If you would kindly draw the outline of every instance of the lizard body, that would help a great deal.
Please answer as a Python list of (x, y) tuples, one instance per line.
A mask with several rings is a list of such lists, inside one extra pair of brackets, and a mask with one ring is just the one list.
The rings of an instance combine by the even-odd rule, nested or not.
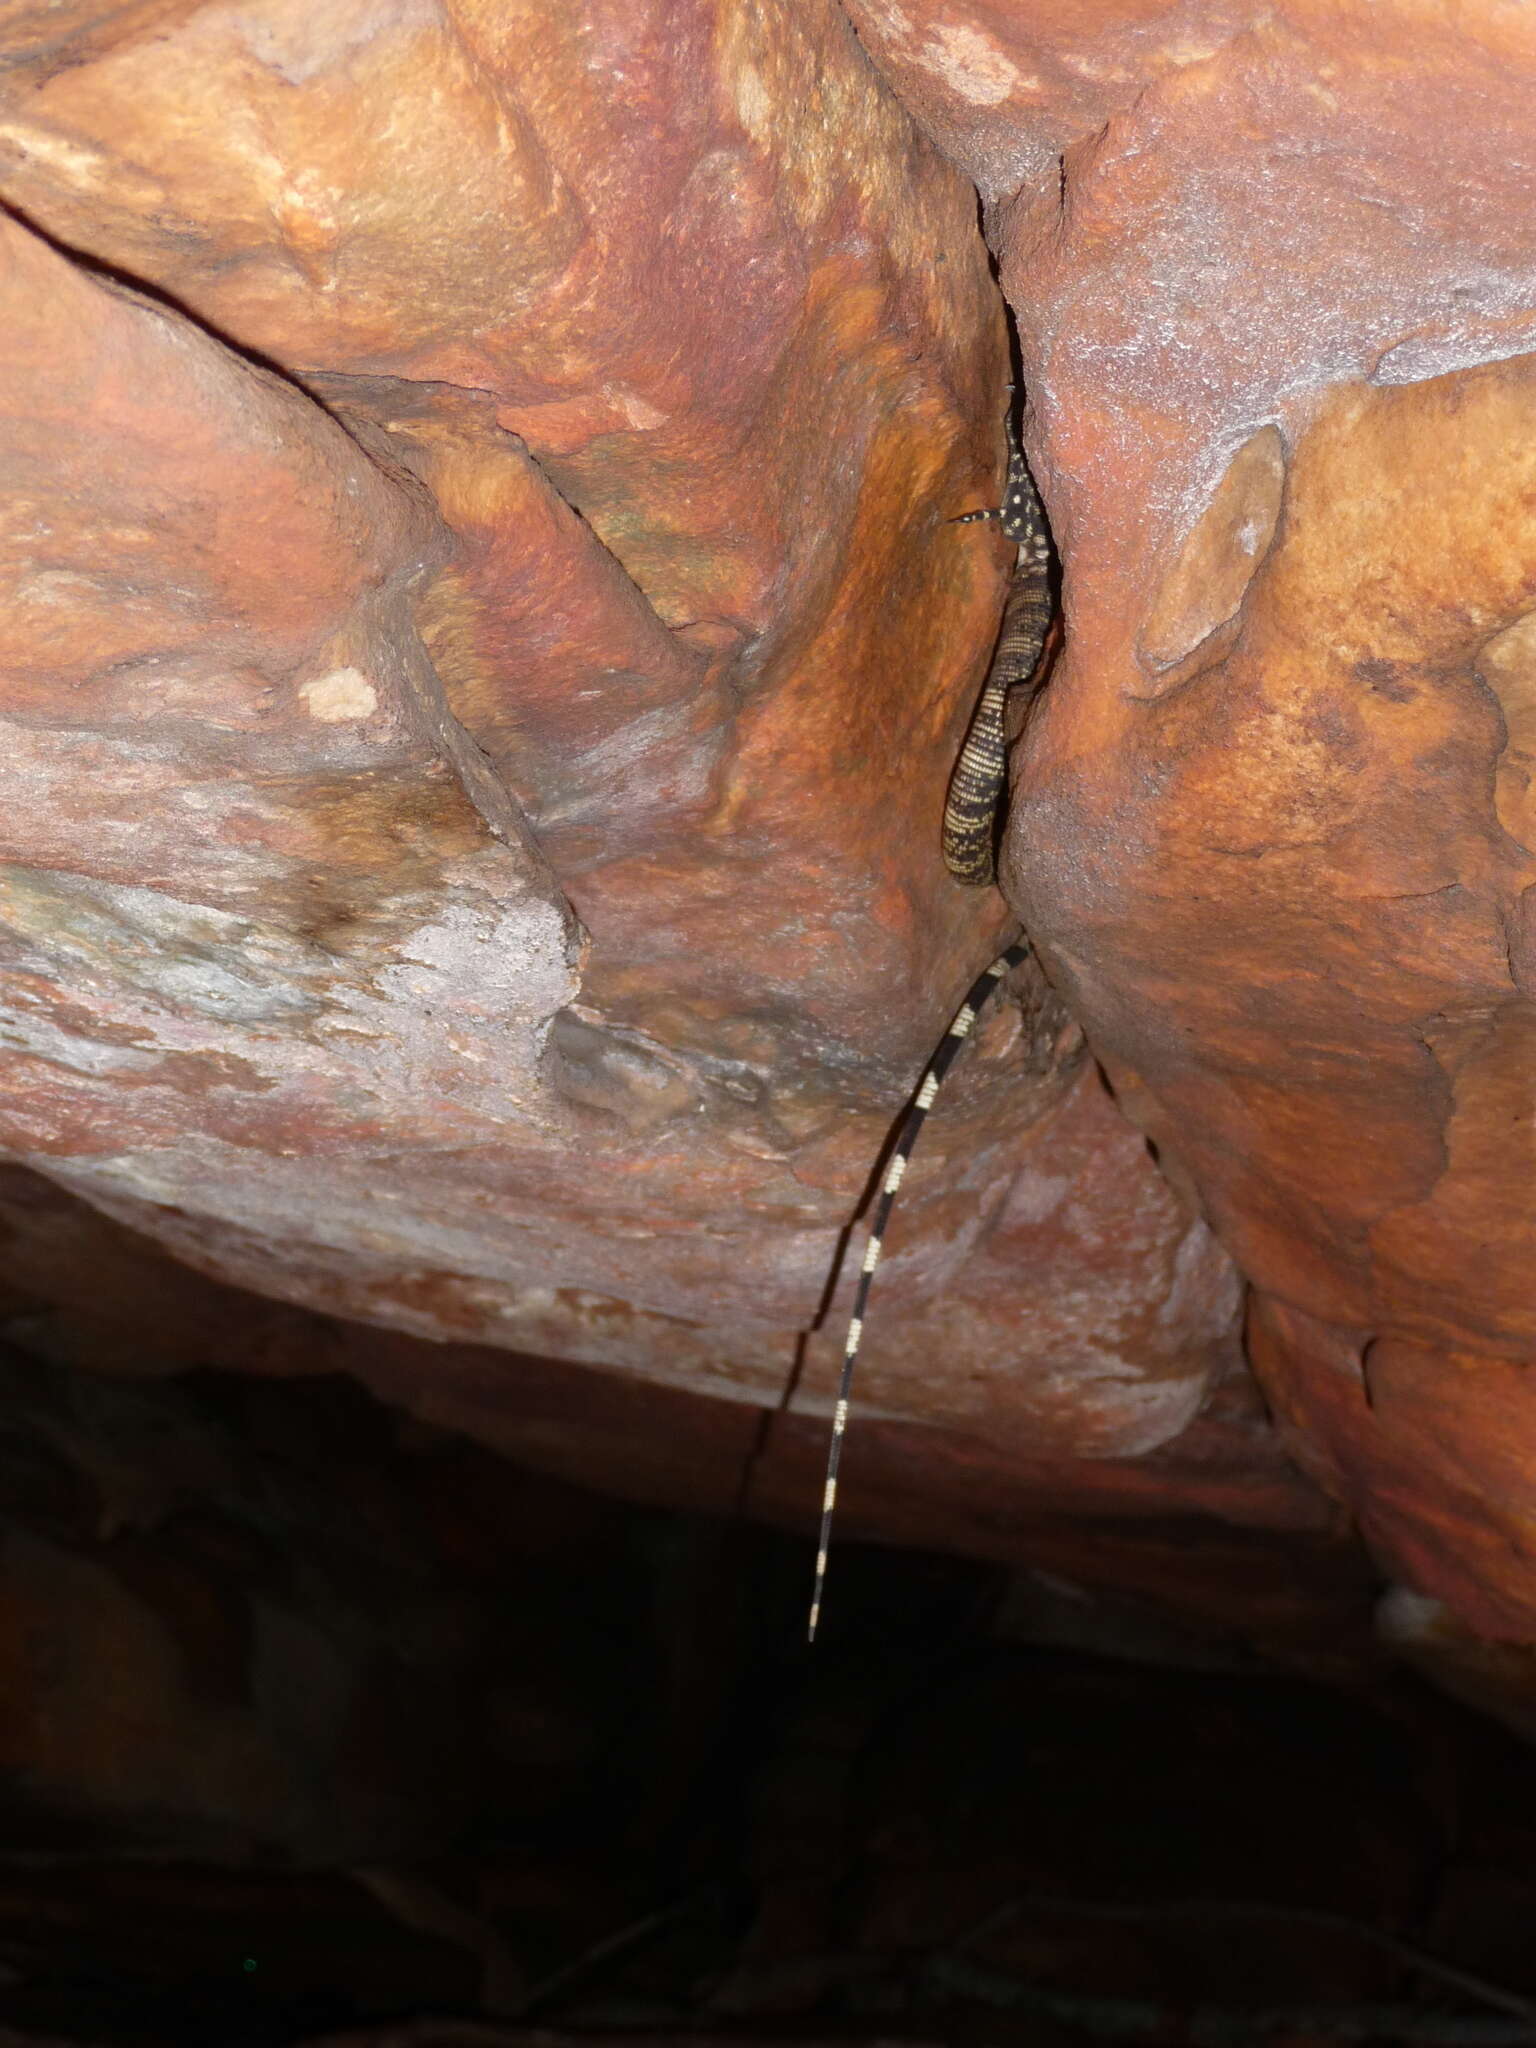
[[(979, 886), (995, 881), (995, 840), (1006, 797), (1007, 757), (1006, 711), (1012, 690), (1033, 675), (1051, 619), (1050, 541), (1044, 512), (1010, 417), (1008, 471), (1002, 507), (959, 515), (955, 524), (999, 518), (1004, 533), (1017, 547), (1017, 556), (991, 666), (948, 788), (942, 842), (945, 863), (958, 879)], [(831, 1529), (855, 1363), (860, 1346), (871, 1285), (892, 1207), (912, 1152), (941, 1083), (983, 1008), (1011, 969), (1030, 955), (1029, 942), (1020, 940), (993, 962), (972, 986), (928, 1064), (910, 1104), (880, 1184), (847, 1332), (828, 1454), (814, 1582), (808, 1620), (808, 1641), (815, 1641), (825, 1585)]]
[(956, 524), (997, 518), (1018, 552), (993, 658), (968, 733), (951, 778), (943, 821), (943, 853), (950, 872), (966, 883), (983, 887), (995, 880), (994, 847), (1006, 790), (1007, 756), (1006, 711), (1013, 688), (1029, 679), (1038, 662), (1051, 619), (1050, 544), (1044, 512), (1020, 445), (1010, 423), (1008, 472), (1002, 508), (959, 515)]

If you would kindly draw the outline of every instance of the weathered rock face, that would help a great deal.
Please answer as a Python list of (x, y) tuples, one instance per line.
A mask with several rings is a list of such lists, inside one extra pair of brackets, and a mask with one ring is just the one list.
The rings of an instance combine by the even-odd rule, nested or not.
[(1411, 1581), (1493, 1634), (1536, 1634), (1536, 1584), (1523, 1535), (1536, 1501), (1523, 1375), (1536, 1337), (1529, 1251), (1536, 1204), (1536, 1032), (1529, 908), (1536, 858), (1528, 769), (1536, 674), (1536, 177), (1530, 159), (1536, 32), (1511, 9), (1293, 7), (945, 10), (922, 46), (874, 6), (859, 16), (893, 78), (980, 179), (1019, 324), (1040, 470), (1066, 562), (1066, 653), (1018, 763), (1009, 881), (1057, 983), (1159, 1146), (1188, 1173), (1254, 1289), (1254, 1360), (1307, 1460)]
[[(705, 1395), (822, 1407), (839, 1343), (800, 1345), (891, 1120), (962, 984), (1004, 932), (1002, 905), (950, 883), (934, 853), (946, 775), (996, 619), (1007, 552), (983, 529), (945, 523), (994, 492), (1003, 323), (968, 185), (890, 98), (837, 9), (387, 10), (303, 3), (246, 10), (7, 17), (4, 466), (14, 486), (7, 575), (4, 919), (10, 1032), (0, 1138), (8, 1151), (220, 1279), (417, 1334), (625, 1370)], [(1014, 1456), (1137, 1455), (1179, 1433), (1235, 1357), (1232, 1269), (1105, 1098), (1077, 1033), (1035, 977), (1027, 1018), (996, 1017), (910, 1190), (864, 1382), (871, 1414), (948, 1421)], [(756, 1428), (717, 1474), (670, 1459), (675, 1493), (734, 1497)], [(436, 1412), (480, 1417), (437, 1386)]]
[[(1319, 1514), (1262, 1434), (1236, 1365), (1236, 1264), (1254, 1284), (1253, 1355), (1304, 1459), (1411, 1581), (1491, 1632), (1534, 1633), (1520, 1372), (1531, 1347), (1530, 765), (1536, 753), (1535, 173), (1529, 168), (1536, 30), (1493, 2), (1447, 23), (1424, 5), (945, 5), (380, 7), (271, 0), (257, 7), (12, 8), (0, 100), (4, 697), (0, 1147), (208, 1275), (449, 1346), (436, 1373), (380, 1338), (347, 1362), (393, 1396), (553, 1465), (650, 1491), (800, 1511), (817, 1433), (787, 1414), (763, 1444), (757, 1405), (824, 1406), (838, 1345), (805, 1332), (894, 1114), (959, 990), (1008, 929), (1003, 904), (951, 884), (935, 852), (946, 778), (999, 614), (1006, 550), (952, 517), (995, 494), (1005, 334), (975, 196), (1019, 327), (1031, 447), (1063, 562), (1065, 650), (1019, 750), (1006, 886), (1047, 961), (979, 1035), (913, 1175), (867, 1347), (868, 1527), (1001, 1547), (1019, 1475), (1060, 1507), (1118, 1499), (1296, 1525)], [(666, 1383), (611, 1425), (525, 1421), (530, 1386), (577, 1363)], [(1082, 1031), (1175, 1184), (1097, 1080)]]

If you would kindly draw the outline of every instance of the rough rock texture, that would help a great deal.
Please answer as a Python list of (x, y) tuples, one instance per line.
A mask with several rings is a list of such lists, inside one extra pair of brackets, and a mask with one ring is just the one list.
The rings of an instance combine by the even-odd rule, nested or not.
[[(5, 563), (4, 929), (7, 1038), (0, 1139), (7, 1151), (218, 1278), (419, 1335), (629, 1371), (692, 1393), (823, 1409), (838, 1336), (802, 1341), (895, 1113), (959, 990), (1006, 930), (1001, 903), (957, 889), (934, 856), (946, 775), (996, 621), (1006, 553), (987, 529), (945, 523), (996, 490), (1003, 323), (967, 180), (921, 139), (834, 8), (287, 5), (9, 11), (2, 105), (5, 376), (0, 461), (12, 485)], [(1136, 1456), (1178, 1434), (1237, 1357), (1231, 1265), (1108, 1101), (1063, 1013), (1035, 976), (992, 1024), (910, 1190), (868, 1352), (867, 1413), (952, 1423), (1011, 1457)], [(633, 1427), (683, 1498), (735, 1497), (746, 1452), (711, 1472), (678, 1454), (658, 1406)], [(479, 1425), (450, 1370), (412, 1398)], [(811, 1463), (785, 1424), (796, 1503), (812, 1495)], [(575, 1450), (605, 1476), (595, 1428)], [(898, 1489), (921, 1499), (921, 1450)]]
[(919, 43), (895, 8), (855, 10), (891, 79), (979, 179), (1020, 333), (1036, 460), (1067, 566), (1065, 655), (1019, 760), (1008, 883), (1071, 1006), (1167, 1160), (1188, 1176), (1254, 1289), (1251, 1353), (1300, 1453), (1410, 1582), (1493, 1635), (1536, 1636), (1536, 1575), (1527, 1534), (1536, 1500), (1527, 1379), (1536, 1327), (1529, 1249), (1536, 1203), (1535, 819), (1529, 793), (1536, 658), (1536, 175), (1530, 152), (1536, 32), (1526, 11), (1500, 6), (1059, 7), (940, 7)]
[[(934, 855), (945, 780), (999, 613), (1005, 550), (949, 518), (995, 492), (1005, 337), (975, 200), (1019, 326), (1028, 434), (1064, 566), (1064, 654), (1019, 747), (1006, 888), (1045, 957), (983, 1033), (913, 1182), (868, 1347), (865, 1526), (1005, 1545), (1021, 1478), (1064, 1509), (1114, 1497), (1298, 1525), (1322, 1512), (1278, 1467), (1236, 1363), (1234, 1267), (1254, 1284), (1250, 1349), (1296, 1453), (1410, 1584), (1490, 1634), (1536, 1634), (1523, 1380), (1532, 1334), (1531, 764), (1536, 758), (1536, 175), (1529, 146), (1536, 28), (1507, 5), (854, 0), (797, 5), (167, 4), (9, 9), (0, 110), (3, 475), (3, 1150), (220, 1281), (441, 1341), (432, 1372), (381, 1337), (350, 1363), (393, 1396), (552, 1463), (687, 1497), (801, 1503), (815, 1459), (809, 1422), (757, 1408), (824, 1405), (836, 1335), (803, 1339), (892, 1118), (963, 982), (1008, 928), (1002, 904), (952, 886)], [(651, 1383), (609, 1441), (578, 1363)], [(536, 1445), (536, 1384), (582, 1387)]]
[[(170, 1263), (146, 1240), (69, 1196), (42, 1175), (0, 1169), (0, 1315), (18, 1345), (44, 1359), (143, 1380), (214, 1363), (242, 1372), (298, 1378), (347, 1372), (426, 1424), (457, 1427), (518, 1462), (641, 1504), (687, 1504), (723, 1518), (747, 1513), (806, 1534), (805, 1505), (819, 1489), (827, 1439), (820, 1416), (785, 1413), (765, 1432), (761, 1412), (703, 1385), (642, 1383), (633, 1376), (573, 1368), (570, 1361), (463, 1342), (432, 1343), (247, 1295)], [(985, 1435), (865, 1412), (860, 1420), (855, 1526), (999, 1561), (1023, 1560), (1140, 1598), (1173, 1617), (1198, 1616), (1236, 1642), (1301, 1639), (1321, 1616), (1325, 1632), (1338, 1633), (1330, 1579), (1356, 1604), (1355, 1560), (1328, 1502), (1284, 1458), (1247, 1375), (1231, 1372), (1178, 1439), (1145, 1455), (1092, 1459), (1043, 1455), (1032, 1434), (994, 1427)]]

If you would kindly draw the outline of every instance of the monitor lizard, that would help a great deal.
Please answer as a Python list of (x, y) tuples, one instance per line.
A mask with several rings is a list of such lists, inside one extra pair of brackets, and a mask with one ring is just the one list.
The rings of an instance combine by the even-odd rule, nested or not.
[[(991, 665), (948, 787), (941, 846), (949, 871), (966, 884), (981, 886), (995, 881), (995, 844), (1006, 807), (1008, 702), (1016, 686), (1028, 681), (1038, 665), (1052, 614), (1050, 537), (1045, 515), (1010, 411), (1008, 429), (1008, 467), (1002, 506), (958, 515), (952, 523), (964, 524), (996, 518), (1018, 550)], [(931, 1058), (909, 1106), (881, 1181), (848, 1327), (829, 1444), (815, 1572), (807, 1626), (808, 1641), (815, 1641), (825, 1587), (829, 1544), (855, 1363), (862, 1338), (869, 1294), (894, 1200), (918, 1137), (940, 1085), (987, 1000), (997, 991), (1007, 973), (1031, 953), (1023, 938), (1001, 953), (974, 983)]]

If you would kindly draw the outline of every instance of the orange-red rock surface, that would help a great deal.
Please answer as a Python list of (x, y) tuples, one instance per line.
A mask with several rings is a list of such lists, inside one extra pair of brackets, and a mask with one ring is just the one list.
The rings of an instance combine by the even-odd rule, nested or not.
[(1510, 7), (1055, 8), (938, 8), (920, 45), (877, 6), (858, 14), (894, 80), (979, 179), (1020, 333), (1037, 462), (1066, 562), (1066, 651), (1019, 758), (1008, 882), (1060, 989), (1168, 1161), (1189, 1178), (1253, 1288), (1250, 1351), (1299, 1455), (1356, 1513), (1379, 1554), (1482, 1631), (1536, 1636), (1536, 1448), (1524, 1389), (1536, 1333), (1536, 1020), (1530, 914), (1536, 857), (1529, 732), (1536, 702), (1536, 322), (1536, 27)]
[[(988, 528), (948, 523), (996, 493), (1006, 337), (987, 242), (1018, 323), (1031, 449), (1063, 559), (1064, 652), (1018, 751), (1006, 890), (1045, 956), (978, 1038), (912, 1175), (873, 1317), (846, 1507), (871, 1529), (1027, 1552), (1025, 1499), (1303, 1526), (1325, 1511), (1281, 1466), (1237, 1365), (1238, 1269), (1253, 1285), (1251, 1349), (1291, 1444), (1405, 1579), (1491, 1633), (1536, 1634), (1520, 1372), (1532, 1344), (1531, 758), (1535, 755), (1536, 341), (1536, 31), (1518, 8), (1371, 4), (727, 4), (168, 4), (9, 9), (0, 86), (0, 580), (0, 1150), (222, 1282), (447, 1345), (362, 1341), (346, 1362), (395, 1398), (557, 1468), (660, 1496), (804, 1512), (838, 1345), (835, 1327), (801, 1345), (891, 1122), (959, 991), (1009, 929), (1005, 905), (952, 884), (935, 851), (945, 782), (997, 621), (1007, 552)], [(575, 1365), (631, 1376), (614, 1421)], [(533, 1423), (545, 1387), (570, 1383), (570, 1410)]]

